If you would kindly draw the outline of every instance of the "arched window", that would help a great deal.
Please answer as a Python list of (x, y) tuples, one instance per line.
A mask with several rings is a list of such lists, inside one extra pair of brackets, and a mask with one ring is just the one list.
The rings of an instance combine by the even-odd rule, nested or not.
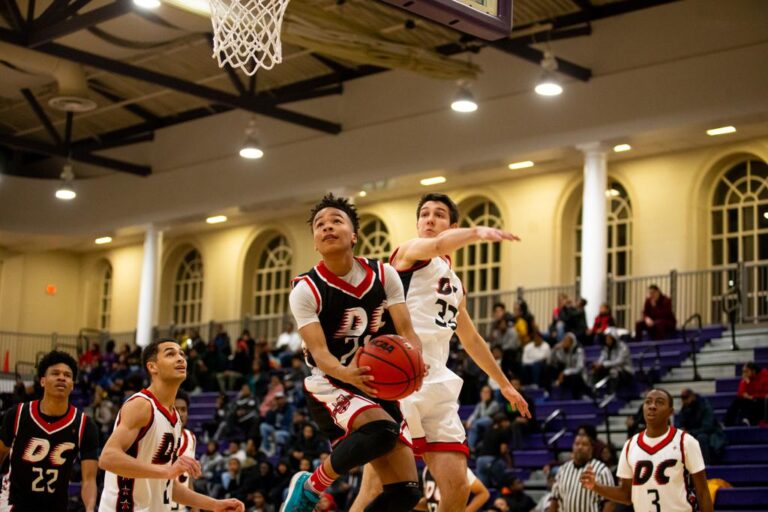
[(112, 290), (112, 266), (108, 263), (107, 263), (101, 276), (99, 310), (99, 328), (106, 331), (110, 329), (111, 306)]
[[(501, 242), (478, 242), (467, 246), (457, 251), (454, 268), (468, 293), (496, 291), (500, 289), (501, 255)], [(488, 226), (502, 229), (503, 225), (500, 209), (491, 201), (485, 199), (473, 204), (461, 217), (459, 223), (460, 227)]]
[(358, 234), (358, 240), (355, 246), (355, 255), (362, 256), (368, 258), (377, 259), (388, 262), (392, 249), (389, 233), (387, 227), (382, 220), (377, 217), (368, 217), (363, 219)]
[(175, 325), (183, 325), (199, 323), (201, 319), (203, 288), (203, 263), (201, 255), (195, 248), (186, 253), (178, 267), (174, 284), (173, 309), (173, 321)]
[[(631, 275), (632, 227), (632, 211), (631, 202), (627, 192), (619, 182), (612, 182), (606, 192), (607, 238), (607, 272), (615, 277), (619, 277)], [(580, 208), (577, 218), (576, 233), (576, 251), (575, 255), (576, 261), (576, 277), (580, 276), (581, 264), (581, 254), (582, 208)]]
[(712, 203), (711, 262), (716, 266), (740, 262), (764, 261), (768, 259), (768, 164), (758, 160), (747, 160), (735, 165), (722, 176), (716, 186)]
[[(292, 255), (292, 250), (286, 237), (278, 234), (268, 240), (258, 256), (257, 263), (252, 284), (253, 308), (252, 312), (255, 320), (276, 320), (269, 323), (270, 326), (274, 324), (274, 328), (270, 327), (270, 332), (266, 333), (269, 339), (273, 339), (279, 334), (280, 320), (286, 313), (288, 309), (288, 298), (290, 290)], [(272, 332), (273, 328), (279, 332)]]

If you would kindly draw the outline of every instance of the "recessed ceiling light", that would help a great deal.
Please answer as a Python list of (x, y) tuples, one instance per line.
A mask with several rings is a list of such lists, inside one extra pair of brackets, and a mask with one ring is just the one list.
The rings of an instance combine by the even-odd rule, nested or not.
[(222, 215), (219, 215), (215, 216), (207, 217), (206, 222), (209, 224), (216, 224), (225, 222), (229, 219), (226, 216)]
[(627, 144), (619, 144), (615, 146), (614, 145), (613, 151), (618, 153), (619, 152), (624, 152), (628, 151), (632, 149), (631, 145)]
[(736, 127), (732, 126), (717, 127), (719, 128), (709, 129), (706, 133), (710, 136), (714, 136), (733, 133), (736, 132)]
[(766, 219), (768, 219), (768, 211), (767, 211), (763, 213), (763, 217)]
[(359, 197), (365, 197), (367, 196), (367, 192), (365, 190), (361, 190), (358, 194)]
[(420, 180), (420, 184), (423, 186), (428, 186), (445, 183), (447, 179), (443, 176), (435, 176), (437, 177), (433, 177)]
[(107, 244), (112, 242), (112, 237), (108, 236), (104, 236), (106, 237), (102, 237), (95, 239), (95, 243), (99, 245)]
[(605, 191), (606, 198), (607, 197), (617, 197), (620, 195), (620, 191), (614, 188), (612, 188)]
[(55, 195), (56, 198), (67, 201), (74, 199), (77, 195), (70, 185), (64, 183), (61, 187), (56, 190)]
[(133, 0), (133, 3), (137, 6), (141, 8), (148, 9), (154, 9), (159, 8), (161, 4), (160, 0)]
[(509, 169), (514, 170), (528, 168), (535, 166), (533, 161), (520, 161), (522, 162), (517, 162), (509, 164), (508, 167)]

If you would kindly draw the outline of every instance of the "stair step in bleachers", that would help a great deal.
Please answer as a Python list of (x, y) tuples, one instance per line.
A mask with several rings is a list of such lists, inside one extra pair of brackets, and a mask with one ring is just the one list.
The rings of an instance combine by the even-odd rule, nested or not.
[(724, 507), (730, 507), (735, 509), (760, 510), (753, 507), (765, 502), (768, 491), (768, 487), (741, 487), (737, 488), (720, 488), (716, 494), (715, 509), (719, 511)]
[[(726, 427), (724, 430), (730, 445), (750, 445), (761, 444), (768, 445), (768, 428), (744, 427)], [(768, 480), (768, 474), (766, 476)]]
[(765, 482), (768, 475), (768, 465), (718, 465), (706, 467), (707, 479), (720, 478), (735, 486), (742, 486), (750, 484), (761, 484)]
[(768, 463), (768, 445), (749, 445), (745, 446), (727, 446), (721, 461), (722, 464), (741, 464), (745, 463), (756, 464), (764, 464)]
[(716, 382), (716, 393), (729, 393), (734, 394), (737, 392), (739, 383), (741, 379), (738, 377), (731, 377), (727, 378), (718, 378)]

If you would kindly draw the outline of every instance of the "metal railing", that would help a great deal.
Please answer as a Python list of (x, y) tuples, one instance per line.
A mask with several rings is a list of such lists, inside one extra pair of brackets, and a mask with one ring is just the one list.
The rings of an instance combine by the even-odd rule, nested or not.
[[(693, 368), (693, 380), (698, 381), (703, 380), (698, 371), (697, 360), (697, 349), (696, 344), (701, 337), (702, 329), (702, 316), (696, 312), (688, 318), (684, 323), (682, 327), (682, 330), (684, 342), (688, 343), (690, 347), (690, 352), (689, 356), (692, 358)], [(688, 332), (688, 325), (695, 321), (697, 324), (697, 330), (692, 336)]]

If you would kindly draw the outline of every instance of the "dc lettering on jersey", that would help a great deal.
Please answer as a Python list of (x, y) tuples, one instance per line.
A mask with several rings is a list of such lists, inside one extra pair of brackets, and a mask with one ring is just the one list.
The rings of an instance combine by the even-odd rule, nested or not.
[(382, 318), (385, 308), (386, 303), (382, 302), (379, 306), (375, 308), (369, 321), (368, 315), (365, 309), (361, 307), (355, 307), (349, 308), (344, 311), (342, 319), (334, 335), (335, 338), (358, 337), (368, 332), (375, 335), (384, 325)]
[(22, 460), (32, 463), (36, 463), (42, 461), (48, 456), (51, 464), (55, 466), (60, 466), (66, 463), (67, 459), (62, 455), (66, 452), (75, 449), (75, 444), (71, 442), (60, 443), (54, 446), (52, 451), (49, 439), (31, 437), (27, 443), (22, 455)]
[(164, 433), (160, 443), (152, 459), (152, 463), (162, 465), (172, 462), (175, 458), (176, 450), (181, 446), (175, 446), (176, 442), (173, 433)]
[(634, 468), (633, 485), (642, 485), (649, 481), (652, 476), (659, 485), (665, 485), (669, 483), (670, 478), (666, 473), (666, 471), (676, 466), (677, 460), (671, 459), (667, 459), (658, 464), (654, 471), (654, 463), (650, 460), (642, 460), (637, 463)]

